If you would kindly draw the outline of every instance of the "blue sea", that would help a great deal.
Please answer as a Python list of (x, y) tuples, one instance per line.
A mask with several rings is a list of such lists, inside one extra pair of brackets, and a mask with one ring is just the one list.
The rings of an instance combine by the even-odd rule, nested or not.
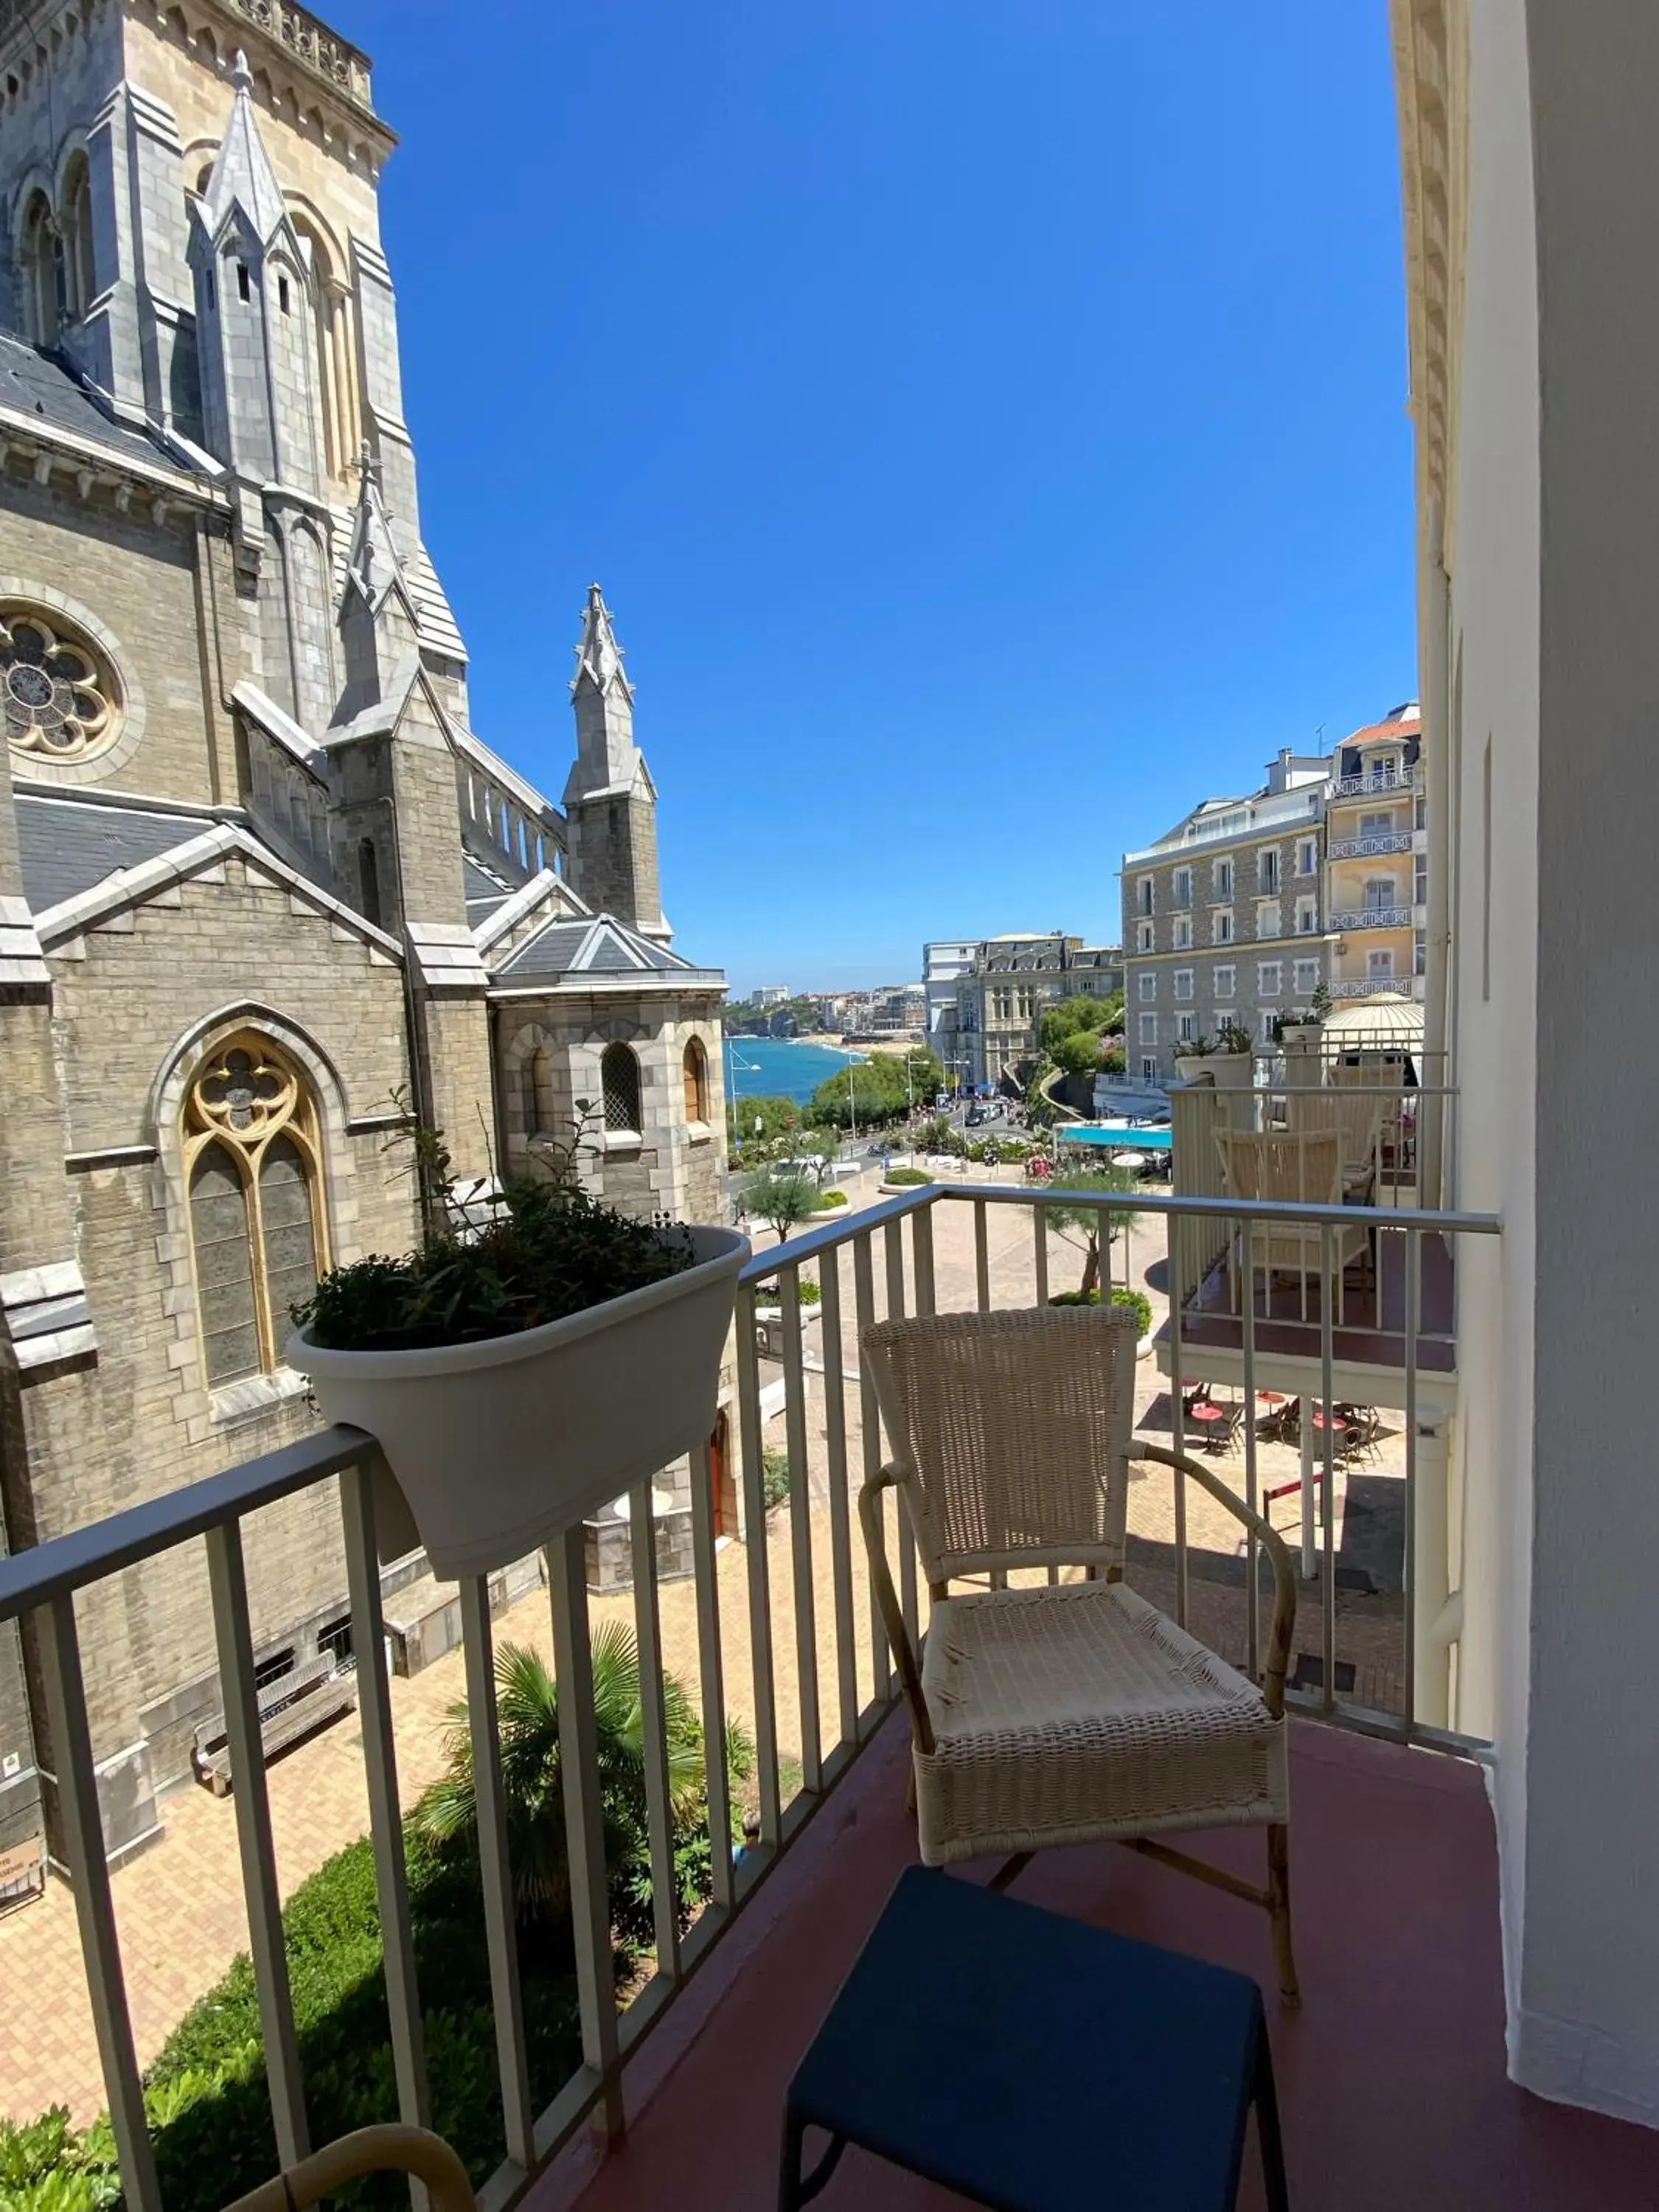
[(823, 1082), (848, 1067), (848, 1055), (836, 1049), (810, 1042), (746, 1037), (725, 1039), (725, 1077), (727, 1100), (757, 1096), (784, 1097), (805, 1103)]

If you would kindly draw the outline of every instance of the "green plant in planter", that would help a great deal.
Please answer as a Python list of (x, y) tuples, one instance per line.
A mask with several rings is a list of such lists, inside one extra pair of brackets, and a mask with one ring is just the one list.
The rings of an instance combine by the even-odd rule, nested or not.
[(1208, 1057), (1218, 1049), (1217, 1044), (1206, 1036), (1200, 1034), (1190, 1039), (1176, 1041), (1176, 1052), (1178, 1059)]
[(537, 1328), (673, 1276), (695, 1264), (692, 1243), (682, 1226), (638, 1221), (592, 1196), (577, 1180), (577, 1160), (592, 1109), (580, 1100), (571, 1138), (539, 1144), (545, 1178), (517, 1180), (483, 1202), (461, 1192), (441, 1129), (419, 1127), (410, 1134), (421, 1188), (428, 1195), (428, 1225), (416, 1249), (397, 1259), (374, 1255), (324, 1274), (311, 1297), (289, 1309), (296, 1325), (310, 1325), (315, 1344), (328, 1349), (402, 1351), (468, 1343)]
[[(1112, 1290), (1110, 1299), (1112, 1305), (1133, 1310), (1137, 1319), (1139, 1334), (1144, 1338), (1150, 1330), (1152, 1317), (1151, 1304), (1145, 1294), (1129, 1287), (1119, 1285)], [(1055, 1307), (1075, 1306), (1098, 1307), (1102, 1300), (1102, 1293), (1097, 1287), (1085, 1292), (1080, 1290), (1063, 1291), (1051, 1296), (1047, 1303)]]
[(1222, 1024), (1218, 1030), (1215, 1048), (1218, 1053), (1229, 1054), (1252, 1054), (1254, 1049), (1253, 1042), (1248, 1030), (1236, 1021), (1229, 1020)]
[(922, 1170), (909, 1167), (900, 1167), (889, 1170), (883, 1179), (888, 1185), (905, 1188), (918, 1187), (932, 1183), (935, 1180), (933, 1176)]
[(848, 1203), (846, 1191), (836, 1188), (829, 1188), (821, 1191), (817, 1200), (817, 1211), (821, 1212), (833, 1211), (845, 1206)]

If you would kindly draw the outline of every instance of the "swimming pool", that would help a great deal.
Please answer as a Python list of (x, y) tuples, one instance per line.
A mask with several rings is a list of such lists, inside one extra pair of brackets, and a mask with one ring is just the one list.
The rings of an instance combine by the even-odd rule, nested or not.
[(1171, 1127), (1115, 1127), (1095, 1124), (1067, 1126), (1055, 1133), (1060, 1143), (1118, 1151), (1136, 1151), (1167, 1152), (1172, 1150), (1173, 1140)]

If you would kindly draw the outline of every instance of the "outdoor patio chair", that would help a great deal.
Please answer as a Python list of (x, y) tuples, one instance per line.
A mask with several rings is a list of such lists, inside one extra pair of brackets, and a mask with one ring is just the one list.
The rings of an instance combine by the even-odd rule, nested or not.
[(1347, 1192), (1361, 1191), (1367, 1198), (1374, 1192), (1378, 1167), (1379, 1144), (1388, 1094), (1360, 1089), (1329, 1088), (1317, 1091), (1293, 1091), (1287, 1096), (1289, 1133), (1296, 1134), (1336, 1130), (1341, 1138), (1342, 1182)]
[[(1296, 1615), (1295, 1581), (1279, 1536), (1195, 1458), (1132, 1437), (1137, 1324), (1122, 1309), (1047, 1309), (889, 1321), (862, 1331), (892, 1458), (862, 1486), (860, 1516), (877, 1601), (909, 1713), (921, 1858), (935, 1868), (993, 1853), (1008, 1857), (997, 1881), (1006, 1887), (1036, 1850), (1115, 1839), (1239, 1895), (1269, 1911), (1281, 1990), (1287, 2004), (1297, 2002), (1290, 1921), (1284, 1677)], [(1276, 1595), (1266, 1665), (1260, 1686), (1231, 1668), (1123, 1581), (1130, 1459), (1179, 1469), (1257, 1539), (1272, 1565)], [(923, 1656), (912, 1645), (887, 1562), (883, 1492), (899, 1492), (933, 1602)], [(1267, 1827), (1267, 1885), (1261, 1888), (1156, 1840), (1162, 1832), (1243, 1825)], [(966, 1577), (1069, 1566), (1083, 1568), (1087, 1579), (951, 1595), (951, 1583)]]
[[(1218, 1131), (1215, 1134), (1226, 1194), (1241, 1200), (1290, 1204), (1340, 1205), (1342, 1199), (1342, 1138), (1334, 1130), (1285, 1134)], [(1344, 1275), (1354, 1260), (1370, 1261), (1370, 1243), (1364, 1224), (1325, 1229), (1316, 1224), (1257, 1220), (1245, 1225), (1243, 1268), (1252, 1286), (1258, 1267), (1267, 1276), (1268, 1306), (1273, 1274), (1296, 1274), (1301, 1280), (1301, 1319), (1308, 1319), (1308, 1277), (1321, 1278), (1325, 1266), (1325, 1237), (1329, 1237), (1331, 1285), (1335, 1319), (1340, 1325), (1344, 1319)], [(1240, 1265), (1231, 1265), (1233, 1310), (1240, 1310)]]

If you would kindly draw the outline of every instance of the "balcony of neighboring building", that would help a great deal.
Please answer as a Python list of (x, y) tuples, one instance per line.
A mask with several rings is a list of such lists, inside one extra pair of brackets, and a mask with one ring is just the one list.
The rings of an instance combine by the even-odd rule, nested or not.
[(1410, 797), (1423, 787), (1421, 763), (1408, 762), (1392, 754), (1364, 760), (1357, 769), (1334, 774), (1327, 788), (1327, 807), (1340, 809), (1345, 823), (1351, 808), (1357, 804), (1374, 804), (1399, 796)]

